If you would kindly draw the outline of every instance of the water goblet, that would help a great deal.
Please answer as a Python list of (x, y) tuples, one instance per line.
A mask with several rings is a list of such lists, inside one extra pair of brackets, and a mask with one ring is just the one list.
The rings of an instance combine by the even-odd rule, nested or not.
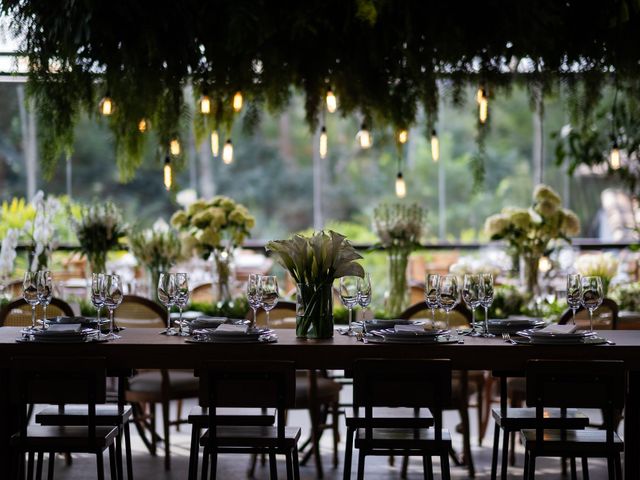
[(427, 274), (425, 281), (425, 302), (427, 306), (431, 311), (432, 315), (432, 319), (434, 326), (436, 321), (435, 310), (440, 306), (438, 302), (438, 294), (440, 286), (440, 274)]
[(104, 305), (104, 301), (105, 293), (104, 289), (105, 287), (105, 274), (101, 273), (92, 273), (91, 286), (91, 301), (97, 311), (97, 318), (98, 340), (102, 339), (101, 338), (101, 330), (102, 326), (101, 319), (101, 310)]
[(248, 303), (253, 312), (253, 317), (252, 321), (250, 325), (250, 329), (256, 329), (257, 310), (261, 305), (259, 293), (259, 282), (261, 275), (259, 274), (250, 274), (248, 280), (246, 288), (246, 294)]
[(464, 274), (462, 297), (465, 303), (472, 311), (472, 320), (471, 327), (472, 331), (471, 336), (479, 336), (482, 334), (477, 331), (477, 326), (475, 320), (475, 309), (480, 306), (481, 292), (480, 276), (476, 274)]
[(168, 335), (176, 335), (176, 331), (171, 327), (170, 314), (170, 309), (175, 303), (175, 278), (173, 274), (169, 273), (160, 273), (157, 290), (158, 299), (167, 309), (167, 328), (160, 333)]
[(112, 340), (122, 338), (114, 332), (115, 328), (114, 311), (122, 302), (124, 294), (123, 296), (122, 282), (119, 275), (106, 275), (104, 282), (104, 306), (109, 310), (110, 323), (109, 332), (106, 336), (107, 339)]
[(37, 288), (37, 276), (36, 272), (27, 271), (24, 276), (23, 285), (23, 299), (31, 306), (32, 316), (32, 325), (22, 330), (23, 333), (33, 333), (36, 329), (36, 307), (39, 303)]
[(582, 301), (582, 289), (581, 278), (580, 274), (568, 274), (567, 277), (567, 303), (569, 307), (572, 311), (572, 321), (575, 326), (575, 319), (577, 310), (580, 308)]
[(53, 292), (51, 272), (43, 270), (44, 271), (38, 271), (36, 275), (37, 295), (39, 303), (43, 308), (43, 330), (47, 330), (47, 308), (52, 299)]
[(598, 276), (586, 276), (581, 278), (582, 294), (582, 305), (587, 309), (589, 313), (590, 331), (593, 332), (593, 321), (592, 323), (593, 312), (602, 304), (604, 297), (602, 279)]
[(366, 315), (367, 307), (370, 305), (372, 297), (372, 292), (370, 275), (369, 273), (365, 273), (363, 278), (357, 277), (357, 301), (358, 305), (362, 308), (362, 316), (363, 322)]
[(340, 298), (344, 306), (348, 308), (348, 326), (347, 335), (352, 336), (355, 334), (352, 328), (352, 313), (353, 307), (358, 303), (358, 277), (354, 276), (345, 276), (340, 278), (339, 287)]
[(189, 334), (183, 331), (183, 324), (182, 317), (183, 309), (187, 304), (189, 299), (190, 293), (187, 273), (174, 273), (175, 297), (175, 305), (179, 307), (178, 336), (188, 336)]
[(494, 334), (489, 333), (488, 322), (489, 319), (488, 314), (489, 308), (492, 304), (494, 299), (494, 281), (492, 273), (480, 273), (480, 287), (481, 289), (480, 304), (484, 309), (485, 316), (484, 321), (484, 331), (483, 335), (486, 337), (494, 337)]
[(272, 309), (278, 304), (279, 292), (277, 278), (276, 276), (262, 276), (259, 278), (258, 289), (259, 290), (260, 306), (266, 311), (266, 324), (267, 328), (270, 328), (270, 321), (269, 314)]
[(440, 289), (438, 293), (438, 305), (445, 310), (446, 316), (447, 329), (450, 329), (450, 312), (460, 302), (460, 295), (457, 278), (455, 275), (443, 275), (440, 279)]

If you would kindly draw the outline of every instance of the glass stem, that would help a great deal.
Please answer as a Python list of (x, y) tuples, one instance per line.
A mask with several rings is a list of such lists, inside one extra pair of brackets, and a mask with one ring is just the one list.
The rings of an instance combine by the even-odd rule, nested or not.
[(101, 307), (96, 307), (97, 309), (97, 318), (98, 328), (100, 328), (101, 314)]
[(450, 328), (450, 310), (447, 309), (446, 312), (446, 327), (448, 331)]
[(182, 317), (183, 307), (181, 306), (179, 306), (179, 329), (178, 331), (180, 336), (182, 336)]
[(488, 308), (486, 305), (484, 308), (485, 313), (484, 326), (485, 335), (489, 333), (488, 328)]
[(434, 328), (435, 328), (436, 319), (435, 312), (435, 308), (431, 308), (432, 315), (432, 319)]
[(472, 322), (471, 327), (473, 332), (477, 331), (476, 330), (475, 312), (475, 308), (472, 308)]
[(109, 309), (110, 321), (110, 329), (109, 334), (112, 335), (114, 334), (114, 311), (113, 309)]
[(167, 324), (166, 333), (169, 333), (170, 331), (171, 326), (170, 323), (170, 308), (171, 307), (167, 306)]
[(43, 329), (46, 329), (47, 325), (46, 321), (47, 319), (47, 304), (44, 304), (43, 309)]
[(265, 310), (266, 312), (266, 328), (269, 329), (270, 329), (270, 312), (269, 310)]
[(253, 329), (257, 328), (256, 327), (257, 319), (257, 308), (252, 307), (253, 315), (253, 319), (252, 323), (250, 327)]
[(36, 305), (32, 305), (32, 329), (34, 329), (35, 331), (36, 325)]
[(593, 311), (592, 309), (588, 309), (589, 313), (590, 331), (593, 332), (593, 328), (592, 319)]
[(576, 309), (572, 308), (572, 320), (574, 327), (576, 323)]
[(349, 307), (348, 312), (348, 332), (351, 333), (352, 331), (352, 309), (353, 308)]

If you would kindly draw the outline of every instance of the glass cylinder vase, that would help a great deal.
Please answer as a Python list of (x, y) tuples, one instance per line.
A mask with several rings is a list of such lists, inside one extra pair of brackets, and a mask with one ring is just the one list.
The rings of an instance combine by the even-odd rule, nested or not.
[(520, 271), (520, 283), (524, 291), (525, 295), (532, 297), (536, 297), (540, 295), (539, 278), (539, 267), (540, 257), (532, 254), (522, 254), (520, 257), (519, 267)]
[(407, 269), (409, 253), (404, 251), (390, 250), (388, 257), (389, 288), (387, 302), (387, 309), (389, 314), (395, 317), (404, 311), (408, 307), (409, 299), (409, 294), (407, 278)]
[(296, 291), (296, 336), (300, 338), (312, 338), (317, 339), (328, 338), (332, 338), (334, 329), (332, 285), (330, 284), (298, 284)]
[(213, 260), (213, 296), (215, 301), (224, 303), (228, 303), (232, 301), (232, 285), (235, 278), (235, 271), (232, 252), (226, 250), (214, 250), (211, 256)]

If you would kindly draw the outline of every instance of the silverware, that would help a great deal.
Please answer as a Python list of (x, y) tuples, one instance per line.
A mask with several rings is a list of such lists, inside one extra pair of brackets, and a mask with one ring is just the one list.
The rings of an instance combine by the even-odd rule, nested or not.
[(505, 342), (513, 344), (517, 344), (517, 342), (516, 342), (512, 339), (511, 338), (509, 333), (502, 333), (502, 338)]

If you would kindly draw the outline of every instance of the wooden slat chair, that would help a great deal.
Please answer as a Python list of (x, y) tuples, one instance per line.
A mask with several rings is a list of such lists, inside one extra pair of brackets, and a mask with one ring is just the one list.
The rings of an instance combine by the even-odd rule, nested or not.
[(192, 302), (213, 302), (213, 287), (212, 283), (207, 283), (196, 286), (191, 292), (190, 298)]
[[(31, 306), (22, 298), (18, 298), (5, 305), (0, 312), (0, 326), (15, 326), (22, 327), (31, 326), (32, 310)], [(74, 316), (73, 309), (64, 301), (58, 298), (54, 297), (47, 308), (47, 316), (51, 318), (59, 316)], [(43, 306), (36, 305), (36, 320), (42, 320), (44, 313)]]
[[(524, 479), (534, 480), (537, 457), (558, 457), (581, 458), (583, 478), (588, 478), (588, 458), (607, 458), (609, 480), (622, 480), (621, 453), (624, 449), (624, 444), (616, 432), (616, 411), (622, 409), (624, 405), (626, 386), (626, 374), (623, 361), (554, 361), (532, 360), (527, 363), (526, 371), (527, 389), (527, 405), (536, 409), (536, 427), (521, 431), (525, 450), (525, 460)], [(601, 409), (604, 413), (604, 429), (595, 430), (591, 429), (579, 430), (566, 428), (548, 429), (544, 418), (545, 410), (550, 407), (565, 410), (569, 408), (588, 408)], [(639, 452), (628, 452), (633, 455)]]
[[(104, 358), (91, 357), (85, 358), (77, 357), (58, 357), (49, 359), (41, 357), (17, 357), (10, 359), (12, 399), (21, 407), (18, 421), (19, 429), (11, 438), (11, 444), (16, 453), (16, 471), (20, 472), (24, 469), (23, 454), (28, 453), (27, 478), (32, 479), (34, 467), (34, 457), (37, 453), (37, 478), (41, 478), (44, 453), (49, 453), (48, 478), (52, 480), (54, 471), (54, 457), (56, 452), (73, 452), (95, 454), (97, 461), (97, 479), (104, 480), (103, 451), (109, 449), (111, 480), (117, 479), (115, 445), (118, 429), (112, 426), (100, 426), (96, 420), (96, 405), (106, 402), (106, 362)], [(87, 424), (82, 426), (54, 426), (28, 425), (27, 416), (27, 405), (35, 403), (60, 404), (73, 403), (87, 405)], [(23, 471), (18, 478), (22, 478)]]
[[(125, 392), (125, 400), (133, 405), (134, 420), (137, 429), (151, 454), (155, 456), (157, 440), (160, 438), (155, 429), (156, 411), (156, 404), (160, 403), (162, 411), (162, 418), (165, 452), (164, 462), (166, 471), (171, 469), (170, 445), (170, 426), (178, 426), (187, 423), (187, 419), (181, 419), (181, 400), (189, 398), (196, 398), (198, 394), (198, 381), (193, 376), (193, 371), (172, 370), (162, 369), (140, 371), (128, 381)], [(161, 330), (166, 327), (166, 310), (158, 304), (143, 297), (125, 295), (122, 302), (117, 311), (117, 322), (119, 326), (142, 328), (155, 328)], [(169, 414), (169, 405), (172, 400), (178, 400), (178, 412), (176, 420), (171, 420)], [(149, 407), (147, 414), (143, 407), (146, 403)], [(150, 440), (146, 437), (145, 430), (150, 432)]]
[[(200, 406), (209, 410), (207, 430), (201, 437), (200, 444), (204, 449), (202, 471), (202, 480), (206, 479), (210, 470), (211, 478), (216, 479), (217, 454), (234, 453), (268, 454), (269, 458), (271, 478), (277, 478), (276, 454), (283, 454), (286, 458), (287, 476), (288, 480), (299, 479), (298, 454), (297, 444), (300, 434), (300, 427), (286, 427), (286, 410), (295, 407), (295, 364), (291, 362), (260, 362), (229, 361), (204, 364), (199, 371), (200, 379)], [(276, 426), (221, 425), (216, 414), (219, 407), (250, 408), (276, 408)]]
[[(354, 403), (353, 416), (346, 416), (347, 437), (343, 478), (347, 480), (351, 478), (351, 462), (355, 436), (355, 448), (359, 449), (357, 479), (364, 479), (365, 458), (369, 455), (389, 455), (402, 454), (422, 457), (425, 479), (433, 479), (432, 456), (440, 457), (443, 480), (450, 479), (448, 454), (451, 447), (450, 433), (442, 428), (442, 411), (449, 406), (451, 398), (451, 364), (449, 360), (409, 360), (363, 359), (355, 361), (353, 367)], [(401, 411), (405, 409), (414, 410), (408, 415), (397, 416), (389, 412), (394, 410)]]
[(14, 299), (21, 297), (23, 288), (23, 280), (12, 280), (5, 286), (4, 293), (7, 297), (7, 298)]

